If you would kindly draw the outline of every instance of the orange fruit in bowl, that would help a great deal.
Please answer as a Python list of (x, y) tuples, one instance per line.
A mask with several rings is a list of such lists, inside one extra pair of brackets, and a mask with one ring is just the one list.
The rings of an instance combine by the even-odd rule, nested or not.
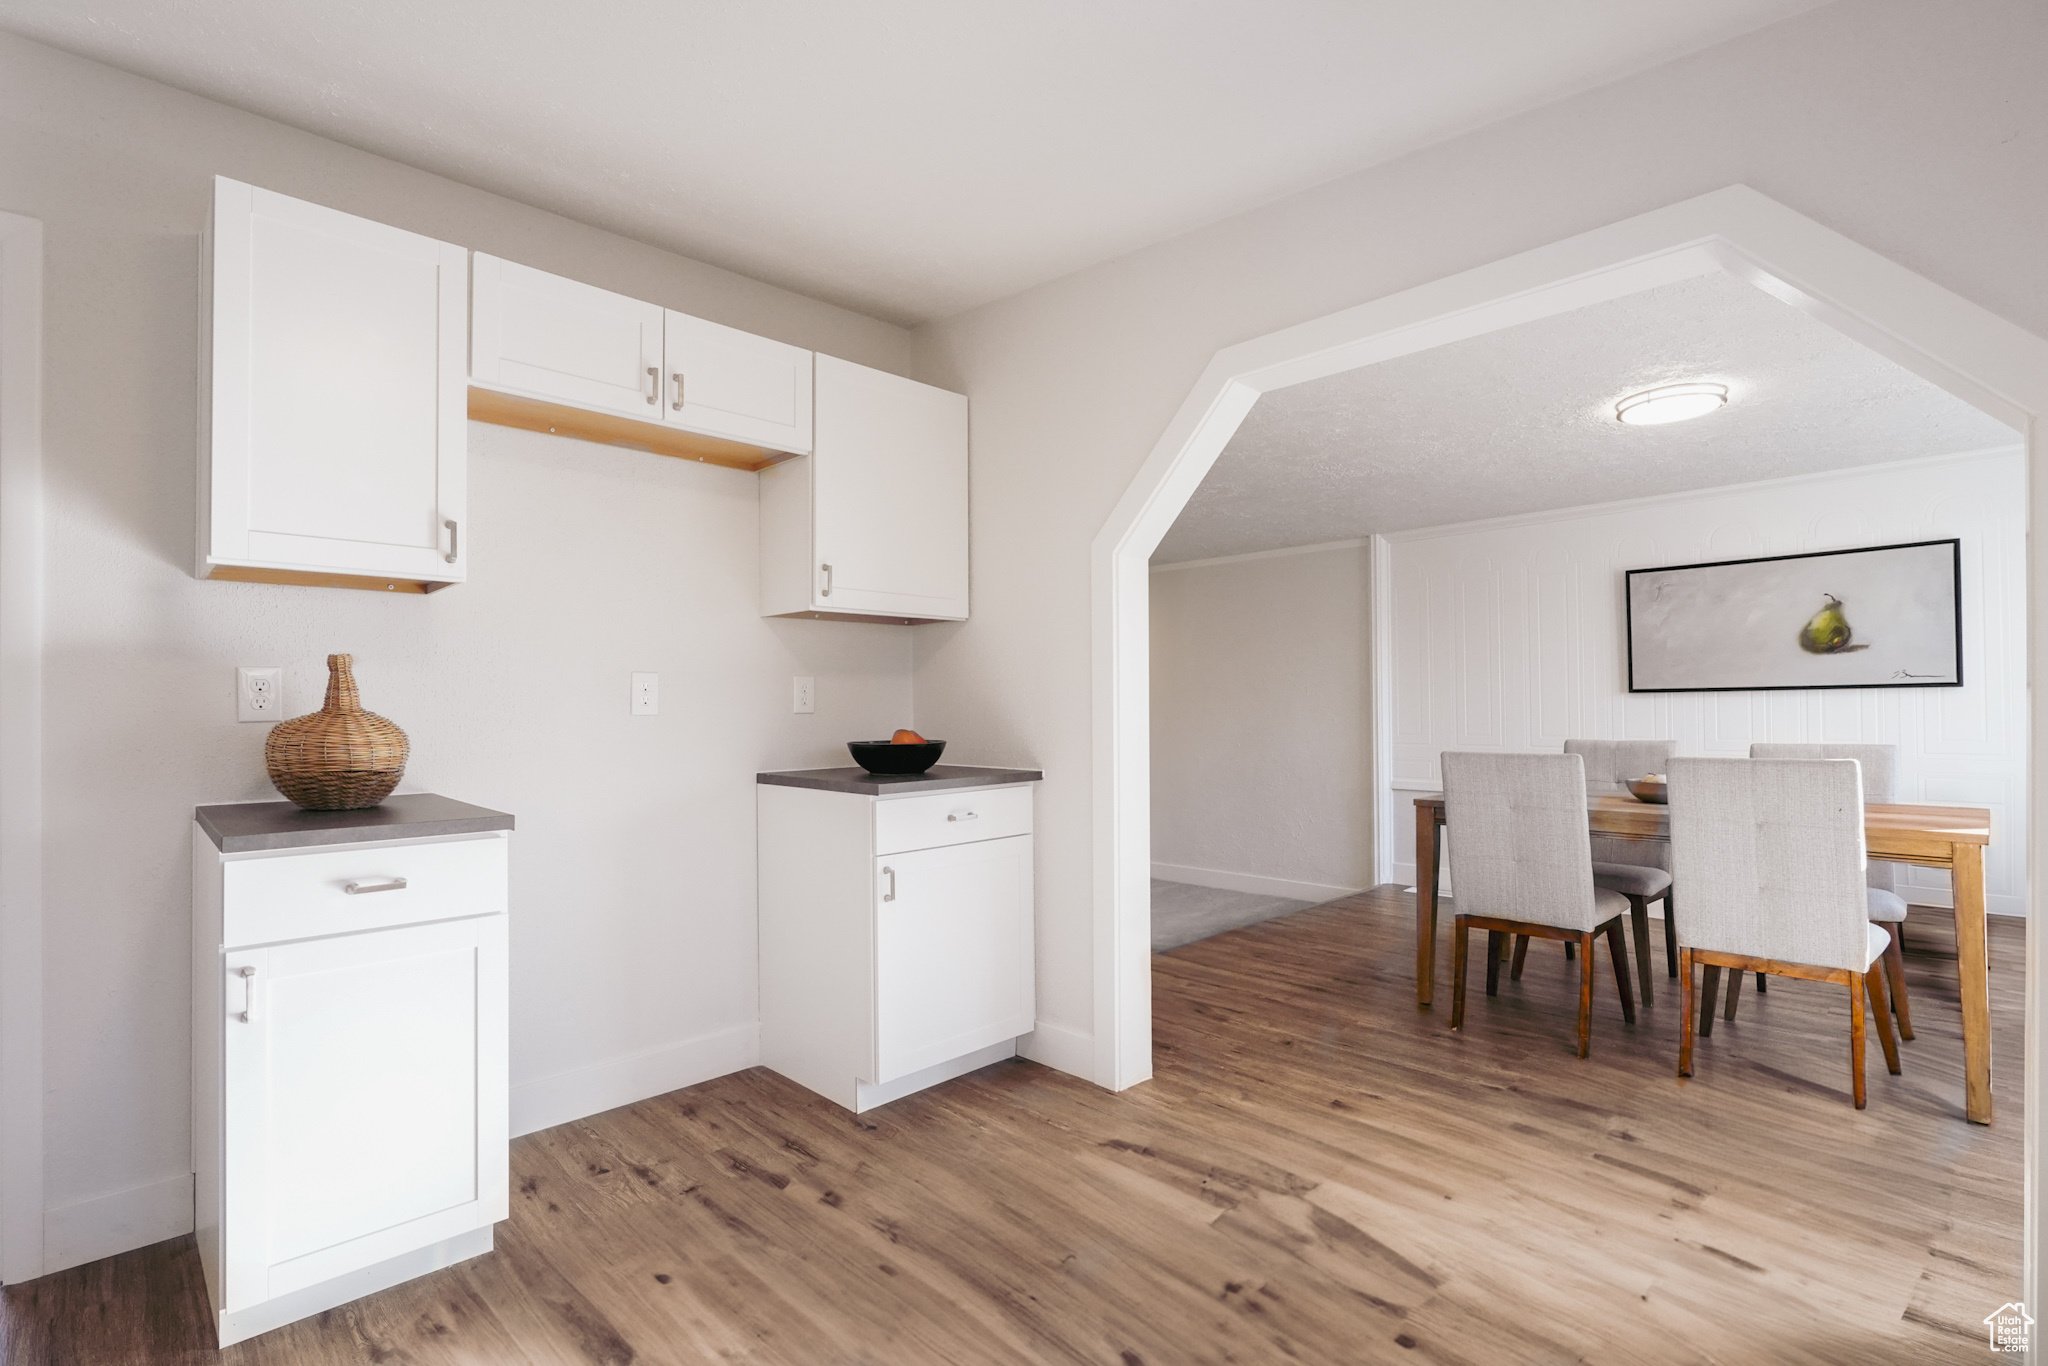
[(891, 737), (891, 743), (901, 745), (930, 743), (915, 730), (907, 729), (897, 729)]

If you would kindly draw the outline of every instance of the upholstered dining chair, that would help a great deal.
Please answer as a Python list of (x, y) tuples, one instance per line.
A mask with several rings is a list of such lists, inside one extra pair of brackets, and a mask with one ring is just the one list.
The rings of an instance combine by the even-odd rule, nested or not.
[[(1915, 1039), (1903, 971), (1902, 932), (1909, 908), (1896, 889), (1897, 864), (1881, 860), (1868, 860), (1866, 872), (1866, 897), (1868, 918), (1886, 931), (1889, 940), (1885, 953), (1885, 971), (1900, 1038), (1908, 1042)], [(1896, 801), (1896, 746), (1883, 744), (1817, 743), (1755, 743), (1750, 746), (1750, 758), (1854, 759), (1860, 764), (1865, 802), (1884, 804)], [(1730, 978), (1726, 1017), (1733, 1020), (1741, 978)]]
[(1580, 948), (1581, 979), (1577, 1029), (1578, 1056), (1589, 1054), (1596, 936), (1606, 937), (1625, 1021), (1635, 1023), (1634, 1005), (1620, 929), (1628, 904), (1623, 894), (1595, 885), (1586, 828), (1586, 784), (1580, 755), (1446, 753), (1442, 755), (1446, 825), (1454, 832), (1449, 853), (1454, 909), (1452, 1030), (1463, 1029), (1470, 929), (1487, 930), (1487, 995), (1497, 995), (1501, 949), (1509, 934), (1575, 942)]
[[(1661, 841), (1633, 840), (1595, 833), (1590, 837), (1595, 884), (1619, 892), (1628, 899), (1641, 999), (1645, 1005), (1655, 1002), (1648, 931), (1648, 905), (1663, 900), (1667, 974), (1677, 977), (1677, 954), (1668, 845)], [(1626, 783), (1664, 771), (1677, 746), (1671, 741), (1566, 739), (1563, 751), (1581, 756), (1585, 764), (1587, 793), (1632, 796)]]
[(1889, 1072), (1899, 1074), (1898, 1052), (1884, 1003), (1881, 961), (1888, 936), (1868, 919), (1864, 878), (1863, 794), (1858, 764), (1848, 760), (1674, 758), (1668, 771), (1673, 872), (1688, 888), (1688, 910), (1680, 932), (1680, 973), (1684, 1013), (1678, 1075), (1694, 1074), (1694, 967), (1703, 967), (1706, 997), (1700, 1014), (1710, 1021), (1713, 986), (1723, 968), (1839, 983), (1850, 988), (1852, 1094), (1857, 1109), (1866, 1107), (1863, 1000), (1870, 1002)]

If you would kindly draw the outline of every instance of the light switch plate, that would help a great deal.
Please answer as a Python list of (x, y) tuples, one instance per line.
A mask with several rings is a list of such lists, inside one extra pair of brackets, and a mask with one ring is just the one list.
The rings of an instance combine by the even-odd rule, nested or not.
[(636, 672), (631, 674), (630, 710), (632, 715), (655, 715), (659, 713), (659, 674), (650, 672)]
[(282, 679), (283, 670), (279, 667), (245, 667), (236, 669), (236, 704), (238, 721), (272, 723), (283, 719)]
[(815, 681), (814, 677), (798, 676), (793, 679), (793, 702), (792, 711), (796, 714), (813, 714), (815, 710)]

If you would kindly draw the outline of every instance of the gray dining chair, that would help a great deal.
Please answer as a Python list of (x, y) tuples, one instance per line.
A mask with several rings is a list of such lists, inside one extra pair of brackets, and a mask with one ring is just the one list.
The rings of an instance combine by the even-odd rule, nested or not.
[[(1902, 934), (1909, 907), (1896, 890), (1898, 865), (1884, 860), (1869, 860), (1865, 874), (1868, 918), (1886, 931), (1889, 940), (1885, 953), (1886, 974), (1900, 1038), (1908, 1042), (1914, 1039), (1902, 961)], [(1897, 801), (1896, 746), (1883, 744), (1818, 743), (1757, 743), (1750, 746), (1750, 758), (1854, 759), (1860, 764), (1865, 802), (1884, 804)], [(1733, 1019), (1740, 978), (1730, 979), (1727, 1018)]]
[(1501, 950), (1509, 934), (1561, 940), (1579, 945), (1581, 972), (1577, 1035), (1579, 1057), (1589, 1054), (1596, 935), (1606, 938), (1625, 1020), (1633, 1025), (1636, 1015), (1620, 928), (1629, 904), (1621, 893), (1595, 885), (1586, 828), (1586, 786), (1581, 756), (1444, 752), (1442, 756), (1446, 824), (1455, 834), (1448, 850), (1456, 913), (1453, 929), (1454, 986), (1451, 1029), (1463, 1029), (1470, 929), (1487, 930), (1487, 996), (1497, 995)]
[[(1635, 840), (1597, 833), (1590, 836), (1595, 884), (1617, 891), (1628, 898), (1641, 998), (1646, 1005), (1654, 1002), (1648, 933), (1648, 904), (1662, 900), (1664, 904), (1664, 931), (1668, 976), (1677, 976), (1677, 950), (1668, 844), (1657, 840)], [(1606, 740), (1566, 739), (1563, 751), (1583, 757), (1588, 794), (1632, 796), (1626, 784), (1654, 773), (1664, 773), (1677, 748), (1674, 742), (1663, 740)]]
[(1678, 1075), (1693, 1075), (1695, 965), (1705, 970), (1700, 1033), (1711, 1033), (1713, 988), (1723, 968), (1844, 984), (1850, 989), (1852, 1090), (1856, 1109), (1865, 1107), (1863, 999), (1870, 1002), (1889, 1072), (1899, 1074), (1898, 1054), (1884, 1002), (1881, 960), (1888, 937), (1867, 915), (1862, 785), (1858, 764), (1849, 760), (1674, 758), (1668, 771), (1673, 872), (1688, 888), (1688, 911), (1680, 932), (1680, 970), (1684, 1008)]

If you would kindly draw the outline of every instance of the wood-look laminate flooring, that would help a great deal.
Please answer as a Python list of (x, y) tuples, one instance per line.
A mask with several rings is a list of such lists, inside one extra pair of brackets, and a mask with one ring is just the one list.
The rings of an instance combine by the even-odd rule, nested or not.
[(1213, 938), (1155, 959), (1157, 1078), (1118, 1096), (1025, 1061), (1009, 1061), (858, 1118), (759, 1068), (521, 1139), (512, 1144), (514, 1195), (494, 1253), (216, 1354), (189, 1237), (7, 1289), (0, 1321), (8, 1366), (132, 1363), (622, 1366), (626, 1363), (1187, 1365), (1192, 1363), (1559, 1362), (1979, 1362), (1986, 1350), (1980, 1318), (2017, 1295), (2020, 1258), (2022, 926), (1993, 920), (1998, 1125), (1964, 1122), (1953, 946), (1938, 915), (1915, 911), (1907, 960), (1918, 1037), (1891, 1078), (1872, 1047), (1870, 1108), (1856, 1113), (1848, 1097), (1845, 991), (1780, 979), (1700, 1044), (1696, 1079), (1676, 1081), (1677, 994), (1663, 975), (1638, 1027), (1624, 1027), (1602, 950), (1592, 1057), (1573, 1056), (1574, 972), (1554, 945), (1533, 945), (1525, 978), (1489, 1000), (1477, 982), (1464, 1035), (1412, 1004), (1412, 897), (1384, 889)]

